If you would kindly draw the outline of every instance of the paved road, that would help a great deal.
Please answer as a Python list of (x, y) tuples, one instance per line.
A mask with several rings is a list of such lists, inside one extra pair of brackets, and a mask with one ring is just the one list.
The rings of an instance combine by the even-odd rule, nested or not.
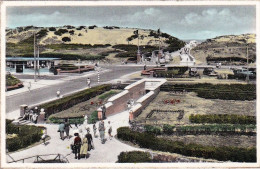
[[(52, 99), (56, 97), (56, 92), (59, 88), (61, 90), (61, 94), (71, 93), (71, 92), (86, 88), (86, 77), (81, 77), (83, 78), (71, 79), (71, 81), (68, 77), (64, 82), (56, 85), (52, 85), (44, 88), (45, 89), (40, 89), (32, 90), (31, 92), (27, 92), (19, 94), (6, 97), (6, 113), (8, 113), (16, 110), (20, 108), (18, 107), (23, 104), (32, 105), (48, 100)], [(129, 66), (125, 65), (127, 66), (104, 66), (104, 68), (109, 69), (112, 71), (101, 73), (100, 76), (100, 82), (106, 82), (112, 80), (117, 79), (124, 75), (144, 69), (143, 68), (143, 66)], [(95, 75), (90, 75), (92, 86), (97, 85), (97, 74), (93, 74)]]

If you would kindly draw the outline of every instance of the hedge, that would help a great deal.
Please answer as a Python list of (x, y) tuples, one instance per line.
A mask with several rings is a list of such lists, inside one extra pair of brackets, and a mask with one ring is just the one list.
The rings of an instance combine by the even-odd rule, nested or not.
[[(71, 124), (83, 124), (84, 122), (84, 118), (82, 117), (78, 117), (76, 118), (68, 118), (68, 123), (69, 122)], [(67, 118), (63, 118), (50, 117), (49, 119), (52, 123), (57, 124), (61, 124), (59, 123), (64, 122), (65, 119), (67, 119)]]
[(6, 139), (6, 146), (9, 152), (15, 151), (19, 149), (27, 147), (32, 144), (41, 140), (42, 132), (43, 128), (30, 125), (15, 125), (11, 123), (12, 121), (8, 120), (6, 122), (6, 133), (9, 134), (17, 134), (17, 137), (11, 138)]
[(249, 148), (227, 147), (220, 147), (206, 146), (195, 144), (185, 144), (179, 141), (171, 141), (163, 138), (159, 138), (154, 135), (147, 133), (141, 133), (132, 131), (127, 127), (122, 127), (117, 129), (117, 134), (118, 138), (127, 141), (138, 144), (142, 148), (146, 148), (154, 150), (181, 154), (187, 156), (200, 157), (208, 159), (214, 159), (222, 161), (246, 162), (256, 162), (256, 148)]
[(150, 154), (151, 153), (139, 151), (131, 151), (129, 152), (121, 152), (118, 156), (118, 163), (139, 163), (152, 162), (152, 158)]
[(192, 113), (189, 117), (190, 122), (193, 123), (219, 123), (224, 124), (222, 123), (239, 124), (251, 124), (255, 125), (256, 123), (256, 117), (254, 116), (239, 115), (233, 114), (210, 114), (204, 115), (198, 114), (194, 115)]
[(90, 118), (88, 118), (88, 124), (93, 124), (97, 122), (98, 120), (98, 111), (93, 111), (90, 116)]
[(236, 124), (218, 124), (194, 125), (178, 126), (174, 126), (166, 124), (165, 123), (162, 127), (158, 126), (150, 125), (145, 125), (144, 127), (144, 131), (151, 134), (159, 135), (163, 134), (170, 135), (188, 135), (207, 134), (227, 135), (248, 135), (252, 136), (256, 134), (254, 130), (256, 129), (256, 125), (250, 124), (252, 125)]
[(256, 98), (256, 85), (254, 84), (217, 84), (202, 83), (198, 84), (170, 84), (162, 85), (160, 88), (161, 91), (182, 91), (184, 90), (190, 92), (195, 92), (199, 95), (197, 96), (200, 97), (207, 99), (212, 99), (233, 100), (255, 100)]
[(76, 93), (59, 99), (54, 101), (49, 102), (39, 106), (41, 110), (43, 107), (46, 113), (46, 117), (50, 116), (50, 115), (67, 109), (79, 103), (86, 101), (111, 89), (111, 85), (107, 84), (103, 84), (105, 85), (96, 86), (89, 89), (84, 90)]

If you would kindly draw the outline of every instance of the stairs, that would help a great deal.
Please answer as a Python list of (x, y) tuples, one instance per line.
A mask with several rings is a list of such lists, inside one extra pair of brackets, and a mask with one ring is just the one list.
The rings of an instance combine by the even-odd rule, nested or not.
[(31, 121), (27, 120), (23, 120), (22, 117), (17, 118), (19, 119), (13, 121), (12, 123), (16, 125), (24, 125), (33, 124)]

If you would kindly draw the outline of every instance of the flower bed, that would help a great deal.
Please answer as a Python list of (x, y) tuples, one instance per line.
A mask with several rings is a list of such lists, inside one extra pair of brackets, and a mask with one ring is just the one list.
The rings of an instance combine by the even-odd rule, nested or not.
[(184, 144), (183, 142), (175, 141), (171, 141), (166, 139), (155, 137), (157, 136), (147, 133), (141, 133), (132, 131), (127, 127), (122, 127), (117, 130), (117, 134), (118, 138), (127, 141), (137, 144), (142, 148), (149, 148), (149, 149), (161, 151), (181, 154), (187, 156), (200, 157), (208, 159), (214, 159), (222, 161), (246, 162), (256, 162), (256, 148), (248, 148), (226, 147), (220, 147), (206, 146), (195, 144)]

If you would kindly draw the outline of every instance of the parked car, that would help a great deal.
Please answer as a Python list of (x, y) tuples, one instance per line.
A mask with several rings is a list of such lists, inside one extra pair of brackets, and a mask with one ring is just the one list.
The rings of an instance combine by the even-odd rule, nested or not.
[(256, 77), (256, 73), (253, 72), (249, 70), (243, 68), (241, 69), (235, 69), (233, 70), (234, 74), (235, 77), (238, 78), (246, 78), (248, 74), (249, 78), (255, 78)]
[(195, 77), (195, 76), (199, 76), (197, 68), (189, 68), (189, 75)]
[(214, 68), (210, 67), (207, 67), (209, 68), (205, 68), (203, 71), (204, 76), (205, 75), (212, 76), (217, 76), (216, 71), (215, 73)]

